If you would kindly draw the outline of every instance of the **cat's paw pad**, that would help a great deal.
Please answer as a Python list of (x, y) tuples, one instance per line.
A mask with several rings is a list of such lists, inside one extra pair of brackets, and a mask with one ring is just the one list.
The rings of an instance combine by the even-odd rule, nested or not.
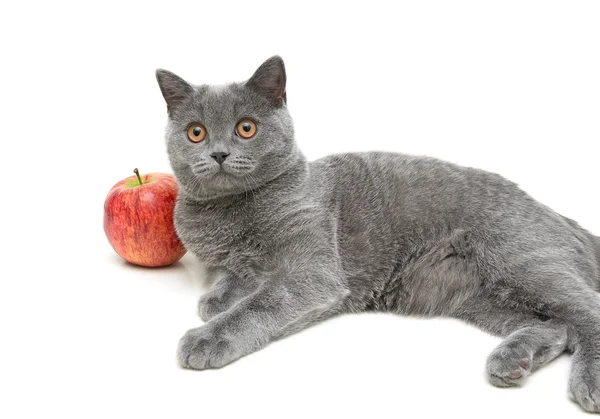
[(179, 343), (177, 355), (180, 365), (185, 368), (201, 370), (211, 368), (219, 368), (233, 361), (241, 356), (241, 354), (232, 341), (224, 336), (223, 334), (215, 333), (212, 327), (204, 326), (199, 328), (191, 329), (182, 337)]
[(487, 364), (487, 369), (489, 381), (494, 385), (500, 387), (505, 387), (518, 386), (522, 384), (527, 376), (531, 374), (532, 359), (531, 355), (524, 350), (517, 348), (503, 347), (499, 347), (488, 357)]
[(596, 377), (588, 372), (582, 372), (581, 374), (575, 373), (571, 378), (569, 385), (569, 394), (572, 400), (578, 403), (586, 411), (594, 413), (600, 413), (600, 376)]
[(209, 321), (213, 317), (227, 310), (227, 308), (223, 301), (218, 297), (210, 293), (208, 293), (201, 296), (198, 303), (198, 314), (201, 319), (205, 322)]

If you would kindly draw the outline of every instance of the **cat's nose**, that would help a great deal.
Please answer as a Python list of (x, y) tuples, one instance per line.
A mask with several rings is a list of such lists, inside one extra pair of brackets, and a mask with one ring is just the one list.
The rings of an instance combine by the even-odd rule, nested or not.
[(216, 161), (220, 164), (222, 164), (225, 160), (228, 155), (229, 157), (229, 153), (221, 152), (213, 152), (210, 156)]

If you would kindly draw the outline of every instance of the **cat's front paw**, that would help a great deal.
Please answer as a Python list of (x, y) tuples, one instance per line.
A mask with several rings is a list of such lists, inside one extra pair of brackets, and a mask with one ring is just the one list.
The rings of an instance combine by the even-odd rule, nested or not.
[(210, 325), (206, 325), (198, 328), (190, 329), (181, 339), (179, 343), (177, 356), (181, 367), (200, 370), (211, 368), (219, 368), (237, 359), (242, 356), (242, 352), (230, 338), (221, 333), (216, 332), (215, 328)]

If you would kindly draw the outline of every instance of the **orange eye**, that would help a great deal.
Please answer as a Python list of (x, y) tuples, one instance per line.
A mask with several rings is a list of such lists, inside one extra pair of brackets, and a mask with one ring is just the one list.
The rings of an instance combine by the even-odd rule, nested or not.
[(188, 128), (187, 133), (189, 140), (196, 143), (200, 142), (204, 139), (206, 135), (206, 130), (205, 128), (202, 124), (196, 123), (191, 125)]
[(236, 131), (237, 135), (245, 139), (248, 139), (254, 136), (257, 130), (256, 125), (254, 121), (248, 119), (244, 119), (237, 123)]

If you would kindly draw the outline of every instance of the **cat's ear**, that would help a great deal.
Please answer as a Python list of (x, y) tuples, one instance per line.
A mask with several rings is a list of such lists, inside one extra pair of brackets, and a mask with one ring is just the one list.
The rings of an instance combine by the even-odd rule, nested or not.
[(170, 116), (173, 111), (193, 94), (194, 90), (194, 87), (181, 78), (173, 73), (162, 69), (156, 69), (156, 77), (163, 96), (167, 104), (167, 110)]
[(246, 85), (260, 94), (270, 99), (277, 107), (287, 102), (286, 93), (286, 76), (284, 63), (281, 57), (277, 56), (273, 56), (267, 60), (259, 67), (251, 78), (247, 81)]

